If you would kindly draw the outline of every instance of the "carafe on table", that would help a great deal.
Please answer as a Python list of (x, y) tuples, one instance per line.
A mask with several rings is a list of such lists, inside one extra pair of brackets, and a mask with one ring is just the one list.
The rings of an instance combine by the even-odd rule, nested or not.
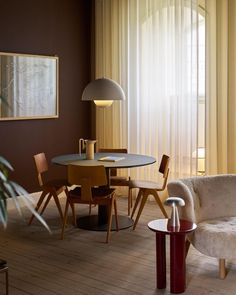
[(93, 140), (80, 138), (79, 143), (79, 153), (81, 156), (81, 153), (85, 148), (86, 152), (86, 159), (90, 160), (94, 159), (94, 148), (95, 144), (97, 141), (98, 140)]

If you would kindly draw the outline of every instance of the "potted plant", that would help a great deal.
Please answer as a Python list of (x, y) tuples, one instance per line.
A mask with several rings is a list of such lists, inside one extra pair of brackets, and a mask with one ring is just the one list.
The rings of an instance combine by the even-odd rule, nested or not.
[[(4, 228), (6, 228), (8, 215), (7, 208), (7, 199), (12, 198), (19, 213), (21, 216), (21, 209), (19, 201), (18, 196), (21, 196), (21, 200), (23, 201), (26, 206), (44, 226), (50, 233), (50, 229), (42, 217), (34, 210), (33, 203), (29, 195), (25, 189), (21, 186), (15, 182), (9, 179), (9, 172), (14, 170), (10, 163), (6, 159), (0, 155), (0, 224), (2, 224)], [(0, 94), (0, 102), (10, 108), (10, 107), (6, 99)]]
[(4, 158), (5, 157), (0, 156), (0, 222), (3, 226), (5, 229), (7, 225), (8, 214), (7, 209), (7, 199), (10, 198), (13, 200), (18, 211), (20, 215), (21, 213), (21, 209), (19, 201), (18, 196), (21, 196), (21, 199), (29, 210), (33, 213), (36, 217), (44, 226), (46, 228), (50, 231), (48, 226), (44, 220), (34, 209), (33, 203), (29, 195), (25, 189), (21, 186), (15, 182), (9, 179), (9, 172), (13, 171), (14, 170), (10, 163)]

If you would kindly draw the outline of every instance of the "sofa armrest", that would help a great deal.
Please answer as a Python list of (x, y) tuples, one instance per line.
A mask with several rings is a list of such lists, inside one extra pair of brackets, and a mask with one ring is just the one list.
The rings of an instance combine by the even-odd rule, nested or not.
[(178, 208), (180, 218), (194, 222), (196, 222), (196, 219), (194, 199), (190, 190), (187, 185), (185, 185), (182, 181), (178, 180), (176, 181), (172, 181), (168, 183), (167, 187), (168, 193), (170, 197), (178, 197), (182, 198), (185, 202), (185, 206), (181, 207)]

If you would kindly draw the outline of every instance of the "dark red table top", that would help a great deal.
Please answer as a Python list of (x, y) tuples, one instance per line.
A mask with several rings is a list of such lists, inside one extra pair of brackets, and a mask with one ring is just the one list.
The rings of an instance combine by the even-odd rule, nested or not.
[(155, 232), (167, 234), (185, 234), (191, 232), (195, 230), (197, 226), (195, 223), (185, 220), (181, 220), (180, 218), (180, 227), (176, 228), (168, 226), (168, 219), (159, 219), (151, 221), (148, 224), (149, 229)]

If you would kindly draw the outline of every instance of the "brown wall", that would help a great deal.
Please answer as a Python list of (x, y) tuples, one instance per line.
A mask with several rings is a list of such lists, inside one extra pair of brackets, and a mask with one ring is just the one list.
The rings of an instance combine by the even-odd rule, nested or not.
[[(88, 138), (91, 134), (91, 120), (90, 103), (81, 102), (81, 96), (83, 89), (90, 79), (90, 23), (91, 1), (87, 0), (0, 0), (0, 51), (9, 52), (49, 55), (57, 55), (59, 59), (59, 119), (53, 119), (9, 121), (0, 121), (0, 154), (9, 160), (16, 170), (11, 176), (29, 191), (38, 191), (33, 155), (44, 150), (49, 161), (54, 156), (66, 153), (75, 153), (78, 148), (78, 141), (80, 137)], [(65, 175), (65, 168), (51, 165), (50, 174), (58, 177)]]

